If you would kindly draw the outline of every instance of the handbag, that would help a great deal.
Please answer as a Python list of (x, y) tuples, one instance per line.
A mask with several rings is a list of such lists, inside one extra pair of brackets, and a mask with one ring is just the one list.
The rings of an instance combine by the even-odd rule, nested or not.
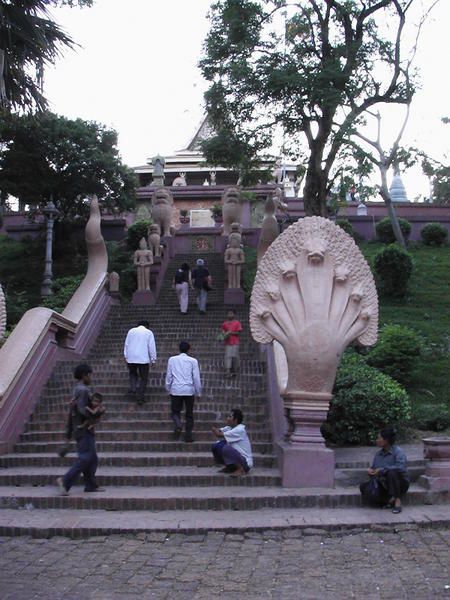
[(377, 507), (381, 506), (382, 502), (382, 492), (380, 487), (381, 485), (377, 477), (371, 477), (368, 481), (364, 482), (360, 485), (360, 490), (362, 497), (363, 503), (367, 504), (371, 506)]

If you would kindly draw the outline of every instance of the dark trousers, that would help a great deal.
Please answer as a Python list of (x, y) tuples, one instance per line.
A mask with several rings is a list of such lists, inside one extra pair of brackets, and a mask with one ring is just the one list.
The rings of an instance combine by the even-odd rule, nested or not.
[(409, 487), (409, 482), (403, 473), (395, 469), (386, 471), (386, 475), (382, 476), (380, 480), (382, 485), (381, 486), (382, 500), (386, 500), (386, 504), (391, 498), (399, 498), (406, 493)]
[(212, 445), (212, 452), (214, 456), (215, 461), (221, 464), (230, 465), (241, 465), (246, 472), (250, 470), (247, 463), (246, 459), (235, 448), (230, 445), (224, 440), (221, 440)]
[(96, 452), (95, 435), (89, 431), (85, 431), (80, 438), (76, 440), (78, 457), (75, 463), (63, 477), (64, 489), (69, 490), (75, 483), (80, 474), (83, 473), (85, 487), (85, 491), (92, 491), (98, 487), (95, 479), (95, 475), (98, 465), (98, 457)]
[(149, 370), (149, 364), (128, 363), (129, 373), (129, 382), (130, 392), (136, 393), (139, 401), (143, 401), (147, 385)]
[(171, 416), (176, 429), (181, 429), (181, 412), (185, 407), (185, 434), (187, 438), (191, 438), (194, 424), (193, 411), (195, 396), (178, 396), (170, 395), (171, 401)]

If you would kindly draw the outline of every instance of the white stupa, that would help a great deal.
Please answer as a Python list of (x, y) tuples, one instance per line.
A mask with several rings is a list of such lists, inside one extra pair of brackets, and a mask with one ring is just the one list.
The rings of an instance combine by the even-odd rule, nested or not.
[(408, 202), (408, 199), (405, 187), (401, 178), (400, 173), (398, 166), (394, 166), (394, 174), (391, 185), (389, 191), (392, 202)]

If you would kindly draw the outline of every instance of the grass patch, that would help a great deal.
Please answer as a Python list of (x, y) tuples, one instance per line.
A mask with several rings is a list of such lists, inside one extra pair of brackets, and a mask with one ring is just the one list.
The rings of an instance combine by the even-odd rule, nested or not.
[[(380, 297), (380, 324), (399, 324), (408, 326), (418, 332), (425, 341), (425, 352), (420, 366), (406, 385), (413, 405), (423, 403), (447, 403), (450, 407), (450, 380), (448, 375), (450, 371), (450, 254), (448, 246), (440, 248), (428, 247), (421, 244), (411, 244), (408, 249), (413, 259), (414, 266), (407, 296), (403, 299)], [(372, 243), (360, 244), (361, 250), (371, 266), (375, 255), (383, 245)]]

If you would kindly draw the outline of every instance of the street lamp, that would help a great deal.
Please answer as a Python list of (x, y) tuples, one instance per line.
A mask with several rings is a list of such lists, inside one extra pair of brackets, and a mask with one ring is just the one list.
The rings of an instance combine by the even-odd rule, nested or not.
[(52, 270), (52, 254), (53, 232), (54, 219), (59, 213), (54, 204), (51, 196), (49, 201), (43, 209), (43, 212), (46, 218), (46, 247), (45, 268), (43, 281), (41, 287), (41, 297), (49, 297), (52, 293), (52, 279), (53, 275)]

